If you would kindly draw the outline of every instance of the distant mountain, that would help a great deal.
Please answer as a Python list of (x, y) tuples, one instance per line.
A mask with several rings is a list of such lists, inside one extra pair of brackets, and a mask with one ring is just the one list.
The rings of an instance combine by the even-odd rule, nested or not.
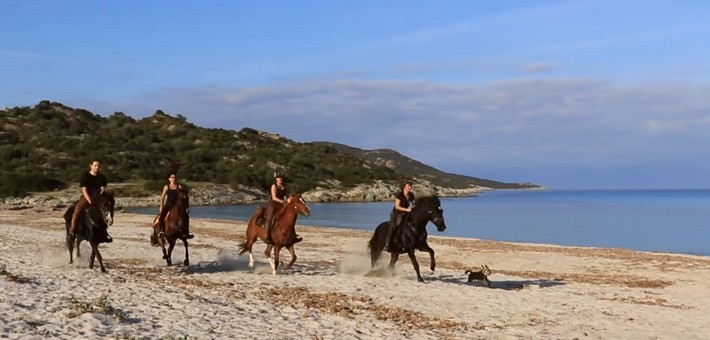
[(398, 174), (411, 178), (415, 178), (428, 181), (435, 185), (459, 189), (474, 187), (483, 187), (497, 189), (523, 189), (540, 188), (540, 186), (530, 183), (507, 183), (462, 175), (443, 172), (435, 168), (405, 156), (395, 150), (387, 149), (365, 150), (338, 143), (326, 142), (314, 142), (314, 144), (324, 145), (332, 147), (342, 152), (355, 156), (372, 165), (377, 166), (383, 166), (392, 169)]

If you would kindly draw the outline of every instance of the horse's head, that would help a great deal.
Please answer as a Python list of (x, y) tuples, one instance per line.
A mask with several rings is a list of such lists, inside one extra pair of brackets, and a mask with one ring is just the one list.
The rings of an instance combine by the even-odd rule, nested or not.
[(108, 226), (112, 225), (114, 220), (115, 198), (113, 192), (109, 191), (104, 191), (99, 197), (97, 203), (96, 201), (96, 206), (102, 215), (104, 220)]
[(416, 200), (414, 210), (418, 213), (424, 214), (430, 222), (431, 222), (437, 227), (437, 231), (442, 232), (446, 229), (446, 226), (440, 201), (437, 196), (431, 196), (429, 197), (421, 197)]
[(178, 195), (176, 200), (176, 204), (177, 206), (182, 208), (187, 209), (189, 208), (189, 196), (186, 190), (178, 190)]
[(301, 194), (294, 194), (287, 199), (287, 204), (290, 209), (291, 205), (299, 214), (306, 216), (306, 217), (310, 215), (310, 209), (306, 203), (301, 196)]

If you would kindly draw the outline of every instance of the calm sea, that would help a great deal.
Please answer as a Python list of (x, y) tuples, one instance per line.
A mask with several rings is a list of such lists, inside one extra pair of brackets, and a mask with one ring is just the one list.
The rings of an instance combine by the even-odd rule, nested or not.
[[(483, 193), (476, 197), (454, 198), (442, 198), (442, 205), (448, 229), (440, 235), (477, 238), (490, 240), (582, 246), (624, 248), (647, 251), (659, 251), (705, 255), (710, 255), (710, 190), (551, 190), (547, 191), (495, 191)], [(299, 224), (369, 230), (373, 230), (381, 222), (387, 220), (393, 203), (389, 202), (372, 203), (310, 203), (312, 216), (299, 218)], [(255, 205), (237, 205), (233, 206), (197, 206), (191, 208), (191, 216), (199, 217), (240, 220), (248, 220), (254, 210)], [(157, 208), (135, 210), (140, 213), (155, 214)], [(439, 234), (433, 226), (429, 230), (432, 235)]]

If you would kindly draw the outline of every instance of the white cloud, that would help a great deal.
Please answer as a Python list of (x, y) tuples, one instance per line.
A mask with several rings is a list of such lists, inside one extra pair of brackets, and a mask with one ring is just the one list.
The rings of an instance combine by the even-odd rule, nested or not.
[[(117, 105), (123, 107), (155, 107), (174, 115), (180, 113), (199, 125), (239, 130), (245, 126), (280, 134), (298, 141), (333, 141), (367, 149), (392, 148), (421, 161), (445, 169), (449, 166), (479, 168), (487, 166), (534, 169), (538, 167), (578, 168), (636, 166), (680, 162), (699, 152), (698, 145), (710, 145), (710, 134), (706, 133), (709, 117), (710, 99), (706, 95), (709, 86), (692, 85), (652, 86), (623, 86), (587, 79), (524, 79), (481, 86), (446, 85), (423, 82), (363, 81), (350, 80), (285, 84), (256, 88), (209, 88), (173, 89), (144, 96), (140, 103)], [(143, 113), (123, 111), (133, 115), (153, 114), (154, 109)]]

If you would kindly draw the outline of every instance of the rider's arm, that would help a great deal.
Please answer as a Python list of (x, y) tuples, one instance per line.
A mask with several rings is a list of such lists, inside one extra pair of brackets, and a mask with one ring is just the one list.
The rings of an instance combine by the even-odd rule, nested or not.
[(91, 204), (93, 204), (92, 203), (87, 187), (81, 187), (81, 191), (83, 196), (88, 203)]
[(395, 210), (405, 212), (411, 212), (411, 208), (405, 208), (400, 205), (401, 201), (399, 198), (396, 198), (395, 203)]
[(165, 185), (162, 192), (160, 202), (159, 211), (162, 212), (163, 207), (166, 194), (167, 194), (168, 186), (169, 185)]

